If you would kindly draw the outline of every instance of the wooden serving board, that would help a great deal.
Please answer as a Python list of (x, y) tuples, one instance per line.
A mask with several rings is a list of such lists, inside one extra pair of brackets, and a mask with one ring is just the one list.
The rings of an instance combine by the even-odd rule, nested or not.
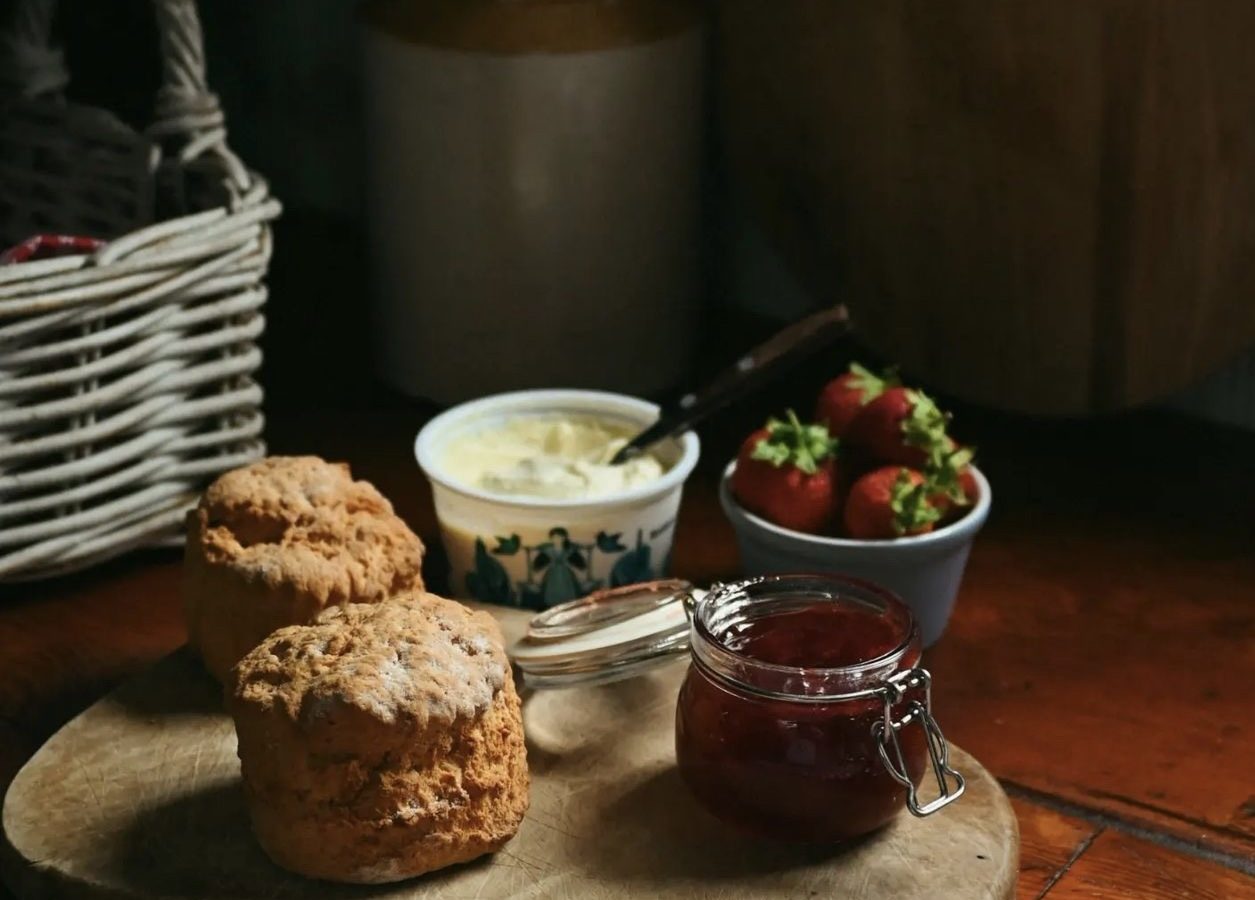
[[(215, 683), (184, 650), (105, 697), (55, 734), (16, 777), (4, 802), (5, 876), (19, 898), (200, 898), (204, 900), (277, 900), (281, 898), (581, 898), (761, 898), (778, 897), (1007, 898), (1012, 896), (1019, 859), (1016, 819), (999, 785), (973, 758), (956, 749), (956, 765), (968, 778), (968, 791), (958, 803), (927, 820), (903, 816), (886, 830), (844, 849), (811, 850), (753, 842), (725, 828), (692, 802), (673, 764), (674, 699), (685, 668), (681, 663), (613, 686), (525, 694), (524, 713), (533, 782), (531, 808), (517, 837), (494, 857), (399, 884), (374, 887), (333, 885), (292, 876), (269, 862), (252, 837), (240, 788), (234, 731)], [(507, 618), (508, 632), (521, 623)]]

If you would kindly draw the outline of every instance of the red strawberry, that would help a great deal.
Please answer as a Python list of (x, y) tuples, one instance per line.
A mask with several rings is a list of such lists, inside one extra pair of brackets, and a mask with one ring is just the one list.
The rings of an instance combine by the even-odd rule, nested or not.
[(939, 467), (954, 445), (945, 434), (947, 418), (927, 395), (919, 391), (896, 386), (886, 388), (880, 395), (866, 405), (851, 422), (844, 437), (853, 446), (882, 463), (896, 463), (918, 469)]
[(975, 452), (970, 448), (960, 448), (952, 444), (955, 448), (944, 456), (940, 466), (929, 471), (929, 481), (933, 492), (930, 496), (930, 502), (940, 510), (944, 519), (956, 519), (975, 502), (978, 492), (977, 484), (970, 465)]
[(780, 526), (802, 532), (819, 533), (827, 529), (835, 519), (839, 506), (835, 452), (837, 443), (822, 425), (802, 425), (791, 409), (787, 421), (769, 420), (766, 427), (751, 434), (741, 447), (731, 483), (732, 492), (743, 507)]
[(882, 394), (887, 387), (899, 384), (892, 372), (879, 377), (857, 363), (852, 363), (846, 373), (829, 382), (822, 390), (817, 400), (814, 417), (818, 423), (826, 425), (831, 435), (839, 438), (843, 435), (851, 422), (866, 404)]
[(942, 514), (929, 500), (929, 483), (919, 471), (901, 466), (887, 466), (873, 470), (854, 483), (846, 501), (843, 518), (847, 535), (852, 538), (868, 540), (888, 539), (931, 531)]

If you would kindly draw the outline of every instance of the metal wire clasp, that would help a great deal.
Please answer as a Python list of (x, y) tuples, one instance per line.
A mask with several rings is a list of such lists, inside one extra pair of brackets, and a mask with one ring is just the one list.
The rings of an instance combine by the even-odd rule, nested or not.
[[(931, 712), (931, 675), (924, 668), (912, 668), (891, 676), (878, 691), (883, 703), (883, 717), (871, 726), (882, 762), (889, 774), (907, 789), (907, 807), (914, 816), (923, 817), (935, 812), (957, 799), (965, 790), (965, 781), (962, 775), (950, 766), (948, 745)], [(910, 777), (898, 736), (900, 730), (916, 722), (923, 728), (932, 769), (938, 785), (939, 797), (920, 806), (915, 784)], [(895, 720), (892, 708), (905, 700), (907, 692), (920, 687), (924, 688), (924, 701), (912, 700), (907, 702), (905, 714)]]

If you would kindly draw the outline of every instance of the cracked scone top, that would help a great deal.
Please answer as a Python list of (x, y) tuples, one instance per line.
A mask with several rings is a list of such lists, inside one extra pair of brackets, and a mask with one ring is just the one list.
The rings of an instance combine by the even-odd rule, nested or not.
[(376, 602), (402, 590), (421, 586), (422, 543), (394, 512), (390, 503), (367, 481), (354, 481), (346, 465), (328, 463), (316, 457), (271, 457), (223, 475), (207, 489), (198, 507), (189, 513), (184, 592), (190, 640), (215, 676), (224, 681), (229, 668), (271, 631), (285, 625), (310, 621), (325, 607), (347, 603)]
[(207, 558), (226, 563), (258, 580), (276, 586), (291, 579), (343, 603), (393, 593), (414, 584), (421, 564), (422, 543), (395, 514), (389, 501), (369, 482), (352, 479), (348, 465), (328, 463), (316, 457), (271, 457), (223, 475), (207, 489), (198, 508), (191, 513)]
[(376, 605), (355, 604), (326, 610), (312, 625), (280, 629), (244, 659), (236, 671), (236, 694), (241, 701), (283, 714), (302, 727), (316, 727), (320, 722), (347, 713), (367, 717), (386, 727), (405, 719), (417, 730), (472, 718), (488, 708), (510, 674), (499, 628), (490, 615), (430, 594), (416, 592)]
[(272, 860), (285, 868), (311, 877), (365, 883), (399, 880), (496, 851), (516, 833), (528, 804), (528, 776), (520, 707), (498, 625), (489, 615), (417, 590), (371, 605), (354, 604), (327, 610), (314, 623), (279, 629), (243, 658), (232, 672), (227, 701), (236, 726), (245, 791), (256, 836)]

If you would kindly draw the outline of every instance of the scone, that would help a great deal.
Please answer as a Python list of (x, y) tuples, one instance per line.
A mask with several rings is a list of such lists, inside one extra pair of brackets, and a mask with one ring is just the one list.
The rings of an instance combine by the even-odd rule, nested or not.
[(421, 567), (424, 549), (420, 540), (393, 511), (390, 503), (369, 482), (353, 480), (346, 464), (330, 464), (316, 457), (272, 457), (222, 475), (207, 489), (198, 506), (189, 512), (183, 590), (190, 645), (199, 653), (209, 670), (222, 682), (233, 665), (277, 627), (312, 621), (325, 607), (339, 604), (376, 602), (405, 589), (422, 588)]
[(302, 875), (336, 881), (370, 883), (397, 881), (498, 850), (516, 833), (528, 805), (528, 776), (520, 707), (498, 625), (489, 615), (430, 594), (415, 591), (376, 605), (355, 604), (327, 610), (314, 623), (277, 630), (237, 664), (228, 687), (228, 707), (235, 721), (245, 790), (256, 837), (274, 863)]

